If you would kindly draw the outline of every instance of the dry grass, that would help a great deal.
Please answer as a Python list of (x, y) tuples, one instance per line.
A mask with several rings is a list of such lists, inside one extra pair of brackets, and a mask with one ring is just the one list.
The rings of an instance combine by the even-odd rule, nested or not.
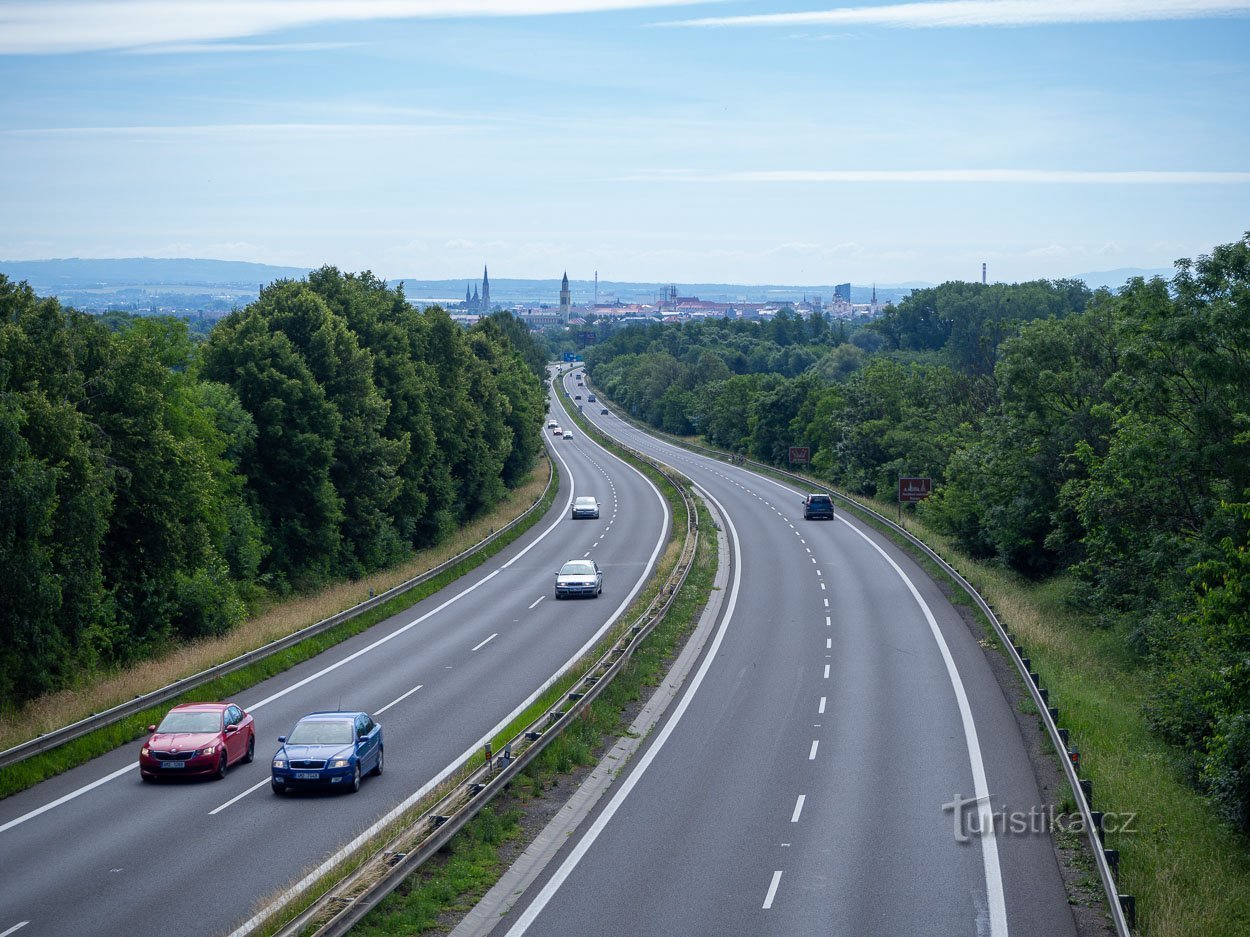
[(238, 656), (367, 600), (371, 589), (377, 594), (419, 575), (467, 549), (524, 512), (543, 494), (548, 472), (545, 460), (518, 489), (514, 490), (494, 511), (465, 527), (444, 543), (416, 554), (407, 562), (363, 579), (336, 583), (317, 593), (273, 605), (222, 637), (182, 645), (159, 657), (72, 688), (34, 700), (0, 722), (0, 750), (104, 710)]

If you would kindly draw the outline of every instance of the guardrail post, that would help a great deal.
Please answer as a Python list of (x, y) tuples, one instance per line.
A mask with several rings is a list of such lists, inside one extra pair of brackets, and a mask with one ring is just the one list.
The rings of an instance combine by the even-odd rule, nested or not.
[(1057, 723), (1059, 718), (1059, 709), (1055, 706), (1048, 706), (1047, 709), (1051, 719), (1051, 721)]
[(1080, 788), (1086, 802), (1092, 809), (1093, 805), (1093, 786), (1092, 779), (1082, 777), (1079, 781)]
[(1120, 905), (1130, 929), (1135, 929), (1136, 925), (1135, 912), (1135, 896), (1131, 895), (1119, 894), (1119, 899)]
[(1118, 879), (1118, 866), (1120, 854), (1118, 849), (1104, 849), (1104, 854), (1114, 877)]
[(1101, 843), (1105, 841), (1104, 814), (1102, 811), (1091, 811), (1091, 817), (1100, 842)]

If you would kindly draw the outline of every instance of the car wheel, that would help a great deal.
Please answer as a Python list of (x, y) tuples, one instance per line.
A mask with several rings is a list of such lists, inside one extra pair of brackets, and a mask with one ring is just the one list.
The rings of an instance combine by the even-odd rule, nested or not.
[(278, 796), (282, 796), (284, 794), (285, 790), (284, 786), (271, 782), (271, 789), (274, 794)]
[(255, 745), (254, 734), (249, 737), (248, 746), (245, 754), (242, 760), (246, 763), (251, 763), (254, 761), (255, 751)]
[(377, 762), (371, 773), (375, 776), (380, 776), (383, 774), (384, 766), (384, 749), (380, 746), (378, 754)]
[(223, 748), (217, 769), (213, 776), (214, 780), (223, 780), (226, 776), (228, 765), (228, 758), (227, 753)]
[(349, 789), (351, 793), (356, 793), (360, 790), (362, 777), (359, 763), (357, 763), (354, 769), (352, 781)]

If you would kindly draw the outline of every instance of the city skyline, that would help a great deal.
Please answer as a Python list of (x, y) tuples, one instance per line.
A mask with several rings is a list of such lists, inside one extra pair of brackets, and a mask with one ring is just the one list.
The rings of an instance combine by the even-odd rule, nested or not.
[(1123, 267), (1161, 268), (1241, 237), (1250, 225), (1250, 0), (974, 0), (862, 4), (667, 3), (660, 0), (514, 0), (145, 4), (128, 0), (20, 2), (0, 6), (0, 76), (13, 93), (0, 105), (0, 196), (9, 209), (0, 228), (0, 260), (70, 257), (196, 257), (372, 271), (383, 277), (459, 278), (488, 256), (493, 276), (518, 279), (546, 269), (593, 270), (618, 281), (800, 283), (977, 280), (986, 261), (991, 281), (1049, 278)]

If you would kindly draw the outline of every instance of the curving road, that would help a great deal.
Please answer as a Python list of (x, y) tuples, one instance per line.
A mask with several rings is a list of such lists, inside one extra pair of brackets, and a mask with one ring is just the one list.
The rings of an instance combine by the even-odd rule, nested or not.
[(882, 935), (1073, 935), (1075, 929), (1045, 823), (1034, 806), (1043, 803), (1012, 713), (975, 638), (926, 574), (886, 539), (840, 512), (835, 522), (803, 522), (799, 490), (661, 442), (611, 415), (601, 416), (598, 403), (586, 414), (610, 434), (686, 473), (722, 508), (735, 566), (717, 630), (683, 694), (598, 811), (494, 930), (498, 933), (556, 935)]
[[(0, 802), (0, 934), (36, 935), (172, 933), (203, 936), (245, 931), (257, 909), (318, 865), (333, 861), (341, 847), (436, 784), (462, 755), (474, 750), (532, 701), (566, 663), (580, 656), (624, 609), (650, 572), (671, 523), (667, 507), (650, 481), (581, 435), (572, 440), (556, 440), (544, 431), (561, 471), (560, 495), (548, 517), (482, 567), (412, 608), (235, 698), (257, 719), (257, 760), (233, 769), (224, 781), (145, 785), (139, 780), (137, 742)], [(270, 793), (268, 761), (277, 741), (305, 711), (338, 707), (371, 711), (385, 728), (385, 775), (367, 779), (358, 795), (303, 793), (279, 798)], [(593, 556), (605, 570), (604, 594), (598, 601), (554, 602), (553, 573), (567, 558)], [(570, 520), (568, 510), (574, 495), (596, 495), (602, 504), (600, 520)]]

